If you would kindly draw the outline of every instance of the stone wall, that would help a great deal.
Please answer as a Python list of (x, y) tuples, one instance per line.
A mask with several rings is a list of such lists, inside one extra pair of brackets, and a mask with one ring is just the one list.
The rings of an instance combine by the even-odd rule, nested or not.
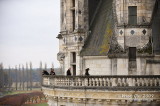
[(128, 24), (128, 6), (137, 6), (137, 24), (140, 25), (146, 23), (144, 24), (149, 23), (150, 23), (152, 17), (152, 13), (154, 8), (154, 5), (156, 0), (116, 0), (116, 4), (115, 2), (116, 7), (116, 11), (118, 23), (118, 25), (123, 25), (125, 24), (123, 23)]
[(146, 105), (153, 106), (159, 106), (160, 103), (159, 100), (160, 95), (159, 92), (151, 91), (112, 91), (88, 90), (79, 90), (81, 89), (75, 90), (71, 90), (51, 89), (47, 89), (43, 88), (44, 93), (47, 97), (49, 106), (120, 106), (118, 105), (128, 106), (132, 105), (133, 106), (142, 106)]
[(149, 37), (151, 36), (151, 29), (149, 28), (119, 28), (117, 29), (118, 33), (117, 40), (119, 44), (123, 47), (124, 47), (124, 44), (129, 47), (137, 47), (137, 49), (143, 48), (149, 41)]
[[(111, 75), (111, 63), (110, 59), (107, 59), (109, 58), (102, 56), (104, 57), (99, 56), (95, 57), (97, 56), (87, 56), (89, 57), (85, 57), (83, 60), (83, 65), (84, 63), (83, 70), (87, 69), (85, 68), (89, 68), (90, 70), (89, 71), (90, 75)], [(85, 72), (84, 70), (83, 75), (85, 74)]]
[[(151, 26), (150, 28), (152, 16), (156, 0), (115, 0), (115, 5), (114, 3), (116, 10), (115, 8), (116, 12), (115, 13), (117, 17), (117, 29), (115, 29), (117, 33), (117, 40), (120, 45), (125, 49), (125, 45), (127, 47), (137, 47), (137, 49), (141, 49), (146, 46), (149, 41), (149, 37), (152, 35)], [(129, 21), (129, 6), (137, 6), (137, 23), (134, 25), (130, 25), (128, 21)]]
[[(160, 57), (158, 56), (152, 57), (144, 57), (146, 56), (141, 57), (137, 57), (136, 62), (136, 69), (134, 73), (129, 73), (128, 68), (129, 65), (128, 58), (113, 58), (111, 59), (104, 56), (87, 56), (83, 58), (83, 70), (87, 69), (85, 68), (90, 68), (90, 72), (89, 70), (90, 75), (128, 75), (132, 74), (137, 75), (160, 75), (160, 60), (159, 62)], [(83, 76), (85, 72), (86, 71), (83, 71)]]
[[(85, 68), (90, 68), (90, 72), (89, 70), (90, 75), (128, 75), (128, 59), (123, 58), (115, 59), (110, 59), (104, 56), (96, 56), (98, 57), (94, 56), (96, 57), (90, 56), (88, 56), (84, 58), (84, 67), (83, 65), (84, 69), (83, 70), (87, 69)], [(84, 71), (83, 74), (85, 73)]]

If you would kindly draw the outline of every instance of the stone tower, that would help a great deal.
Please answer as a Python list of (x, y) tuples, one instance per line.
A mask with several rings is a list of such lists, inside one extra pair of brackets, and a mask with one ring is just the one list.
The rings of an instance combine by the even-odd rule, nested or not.
[(157, 0), (115, 0), (115, 6), (117, 22), (116, 27), (117, 36), (116, 36), (118, 43), (123, 49), (123, 51), (128, 52), (128, 68), (129, 74), (136, 74), (137, 67), (137, 63), (136, 60), (137, 56), (141, 54), (145, 55), (146, 53), (149, 54), (153, 54), (152, 45), (152, 28), (151, 26), (153, 17), (153, 13), (155, 5), (155, 1)]
[(59, 39), (59, 52), (57, 57), (60, 62), (62, 70), (65, 71), (69, 68), (71, 68), (71, 73), (74, 75), (80, 74), (81, 66), (81, 59), (80, 55), (79, 55), (83, 45), (84, 45), (84, 40), (86, 39), (88, 31), (88, 0), (60, 0), (61, 8), (61, 29), (60, 33), (57, 38)]

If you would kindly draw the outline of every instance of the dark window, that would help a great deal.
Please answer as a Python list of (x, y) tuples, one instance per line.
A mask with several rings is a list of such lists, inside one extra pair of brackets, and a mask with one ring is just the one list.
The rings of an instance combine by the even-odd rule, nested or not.
[(74, 8), (75, 6), (75, 0), (72, 0), (73, 6)]
[(131, 25), (136, 25), (137, 23), (137, 6), (129, 6), (128, 9), (128, 13), (129, 15), (128, 20), (128, 24)]
[(129, 61), (136, 61), (136, 47), (130, 47), (129, 50)]
[(76, 65), (72, 65), (73, 73), (73, 75), (76, 75)]
[(72, 11), (73, 17), (73, 32), (75, 28), (75, 10)]
[[(73, 32), (75, 28), (75, 9), (72, 10), (73, 20), (72, 19), (73, 22)], [(75, 0), (72, 0), (73, 6), (74, 8), (75, 6)]]
[(75, 63), (76, 63), (76, 53), (74, 52), (72, 52), (72, 62)]

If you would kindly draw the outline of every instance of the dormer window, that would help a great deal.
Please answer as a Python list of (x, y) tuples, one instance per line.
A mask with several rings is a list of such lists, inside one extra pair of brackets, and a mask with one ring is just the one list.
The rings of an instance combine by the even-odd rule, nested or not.
[(128, 19), (128, 24), (131, 25), (137, 25), (137, 6), (129, 6), (128, 9), (128, 16), (129, 14)]

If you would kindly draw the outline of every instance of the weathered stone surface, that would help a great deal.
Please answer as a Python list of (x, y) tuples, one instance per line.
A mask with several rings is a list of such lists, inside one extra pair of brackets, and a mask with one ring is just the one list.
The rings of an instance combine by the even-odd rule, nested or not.
[[(136, 106), (136, 104), (142, 105), (146, 104), (152, 106), (159, 105), (160, 103), (157, 98), (159, 98), (160, 97), (160, 93), (158, 92), (151, 91), (146, 92), (140, 91), (142, 92), (129, 91), (131, 92), (125, 91), (107, 91), (89, 90), (85, 90), (87, 91), (81, 90), (62, 90), (58, 89), (54, 90), (50, 89), (45, 89), (44, 87), (44, 92), (47, 96), (49, 100), (49, 103), (48, 101), (49, 106), (63, 106), (61, 105), (70, 106), (85, 106), (83, 105), (90, 106), (111, 106), (121, 105), (126, 106), (135, 104), (135, 106)], [(152, 101), (157, 101), (153, 103), (152, 102)], [(52, 93), (52, 97), (51, 95)]]

